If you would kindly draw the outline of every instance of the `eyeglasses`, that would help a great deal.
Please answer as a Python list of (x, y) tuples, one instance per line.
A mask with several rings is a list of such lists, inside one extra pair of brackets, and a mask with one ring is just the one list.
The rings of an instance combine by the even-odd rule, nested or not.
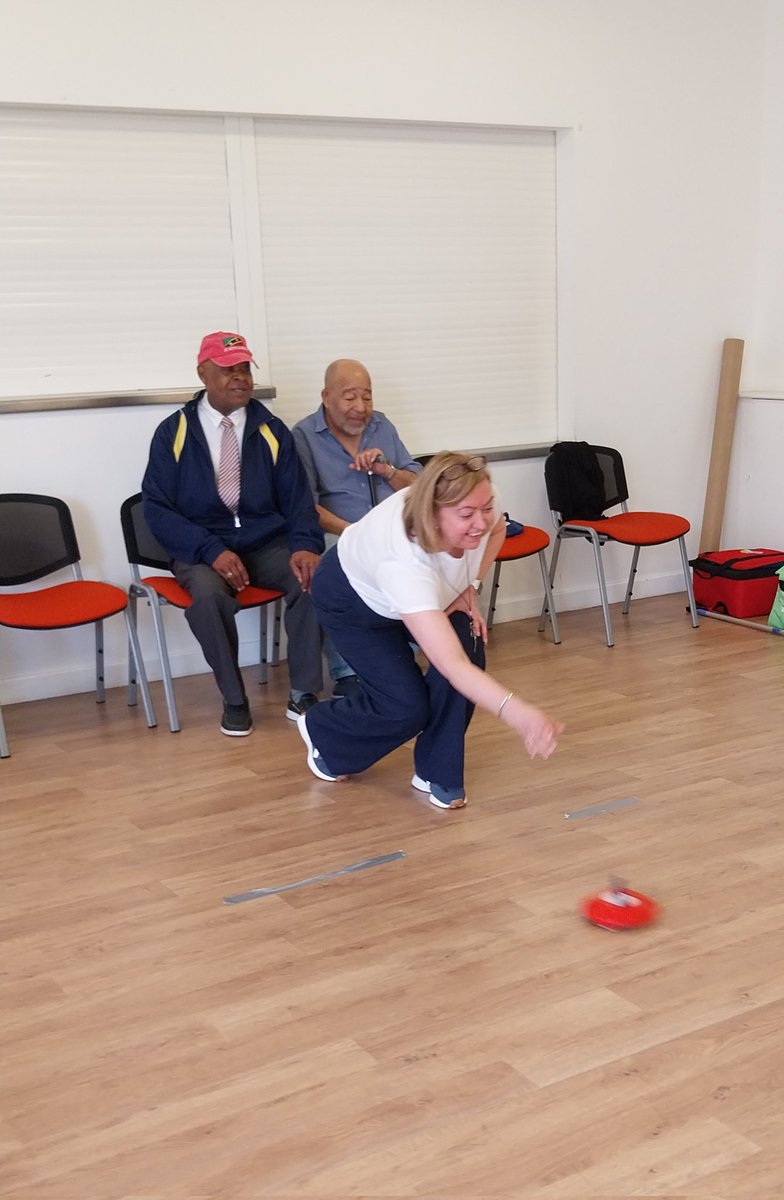
[(460, 463), (454, 464), (443, 471), (440, 476), (440, 480), (452, 481), (457, 479), (468, 473), (474, 473), (483, 470), (486, 466), (486, 458), (480, 455), (476, 455), (468, 458), (464, 463)]

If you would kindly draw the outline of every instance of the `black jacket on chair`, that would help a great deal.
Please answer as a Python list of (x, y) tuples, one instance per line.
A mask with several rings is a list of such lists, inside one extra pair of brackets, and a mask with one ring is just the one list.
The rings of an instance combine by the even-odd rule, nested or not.
[(597, 520), (604, 516), (605, 495), (603, 474), (596, 455), (590, 445), (584, 441), (577, 442), (563, 441), (553, 445), (546, 461), (545, 468), (551, 499), (558, 501), (552, 506), (560, 513), (562, 521)]

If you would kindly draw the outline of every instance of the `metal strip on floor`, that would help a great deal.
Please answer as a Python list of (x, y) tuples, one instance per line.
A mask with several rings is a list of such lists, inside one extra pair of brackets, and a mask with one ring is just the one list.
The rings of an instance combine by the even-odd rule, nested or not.
[(405, 852), (396, 851), (391, 853), (363, 860), (320, 875), (305, 878), (296, 882), (272, 887), (254, 889), (228, 897), (224, 897), (224, 904), (231, 905), (242, 903), (247, 901), (296, 889), (312, 884), (325, 881), (336, 877), (385, 864), (392, 861), (406, 858)]
[(625, 798), (598, 805), (572, 811), (564, 813), (564, 819), (571, 820), (597, 815), (627, 807), (639, 803), (639, 799), (635, 796), (631, 796)]

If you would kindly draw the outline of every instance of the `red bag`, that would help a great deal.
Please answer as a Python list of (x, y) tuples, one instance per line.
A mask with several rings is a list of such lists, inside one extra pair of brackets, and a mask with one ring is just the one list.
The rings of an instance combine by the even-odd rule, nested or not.
[(784, 564), (784, 551), (757, 548), (710, 552), (690, 561), (692, 567), (695, 600), (698, 607), (736, 617), (745, 618), (769, 613), (775, 598), (778, 584), (776, 573)]

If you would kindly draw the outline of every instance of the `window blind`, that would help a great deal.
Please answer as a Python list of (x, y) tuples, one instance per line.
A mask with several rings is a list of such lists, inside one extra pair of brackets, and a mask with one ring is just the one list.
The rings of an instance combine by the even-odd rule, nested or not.
[(556, 433), (556, 253), (555, 140), (552, 132), (448, 126), (257, 119), (256, 124), (257, 164), (271, 378), (277, 387), (277, 412), (292, 422), (316, 407), (325, 366), (336, 357), (361, 358), (372, 374), (377, 406), (389, 414), (412, 450), (490, 446), (554, 440)]
[(433, 124), (269, 118), (242, 119), (117, 111), (7, 108), (0, 112), (0, 398), (196, 387), (194, 352), (204, 331), (235, 328), (248, 335), (262, 369), (258, 381), (277, 387), (276, 411), (291, 424), (317, 407), (325, 366), (338, 356), (361, 358), (373, 376), (377, 406), (388, 412), (413, 452), (551, 441), (557, 436), (556, 311), (556, 137), (549, 131)]
[(0, 395), (43, 396), (64, 393), (176, 388), (195, 380), (195, 354), (202, 331), (235, 325), (237, 318), (222, 118), (75, 110), (0, 109)]

